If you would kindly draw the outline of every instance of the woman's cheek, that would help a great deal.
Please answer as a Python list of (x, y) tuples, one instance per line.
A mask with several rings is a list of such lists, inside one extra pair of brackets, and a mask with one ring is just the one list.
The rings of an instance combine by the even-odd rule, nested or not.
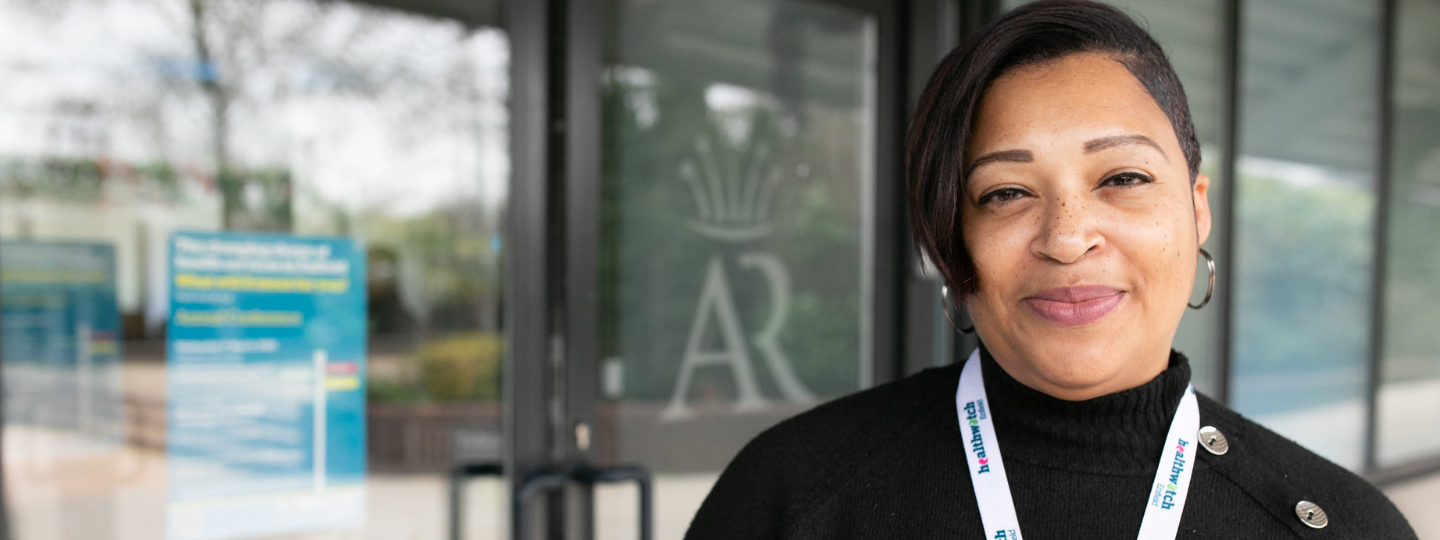
[(1016, 223), (1010, 223), (1000, 226), (981, 226), (977, 232), (976, 241), (970, 244), (980, 249), (971, 251), (978, 275), (982, 278), (982, 287), (994, 286), (1001, 290), (1007, 289), (1008, 282), (1018, 277), (1023, 270), (1024, 258), (1028, 250), (1024, 237), (1023, 228)]
[(1187, 231), (1184, 223), (1171, 219), (1151, 219), (1147, 227), (1136, 227), (1135, 247), (1132, 251), (1143, 273), (1142, 279), (1163, 296), (1160, 303), (1167, 305), (1174, 304), (1176, 299), (1188, 296), (1189, 290), (1189, 247), (1195, 242), (1187, 234), (1193, 237), (1193, 230)]

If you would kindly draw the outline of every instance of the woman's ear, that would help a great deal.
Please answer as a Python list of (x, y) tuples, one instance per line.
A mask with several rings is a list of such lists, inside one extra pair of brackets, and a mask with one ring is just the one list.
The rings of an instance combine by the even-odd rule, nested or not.
[(1211, 180), (1203, 173), (1197, 175), (1195, 180), (1192, 184), (1192, 198), (1195, 215), (1197, 235), (1197, 244), (1203, 245), (1207, 240), (1212, 228), (1212, 217), (1208, 202), (1208, 190)]

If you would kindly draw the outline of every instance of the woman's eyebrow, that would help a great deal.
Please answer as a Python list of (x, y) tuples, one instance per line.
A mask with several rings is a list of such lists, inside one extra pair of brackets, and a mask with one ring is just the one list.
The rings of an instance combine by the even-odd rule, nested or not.
[(1134, 134), (1127, 135), (1119, 135), (1099, 138), (1091, 140), (1085, 143), (1084, 150), (1087, 154), (1096, 152), (1118, 146), (1139, 144), (1151, 147), (1161, 154), (1162, 157), (1168, 162), (1169, 158), (1157, 143), (1144, 135)]
[(1033, 161), (1033, 154), (1027, 150), (1004, 150), (990, 153), (982, 156), (973, 161), (968, 168), (967, 175), (983, 165), (994, 162), (1025, 163), (1029, 163)]

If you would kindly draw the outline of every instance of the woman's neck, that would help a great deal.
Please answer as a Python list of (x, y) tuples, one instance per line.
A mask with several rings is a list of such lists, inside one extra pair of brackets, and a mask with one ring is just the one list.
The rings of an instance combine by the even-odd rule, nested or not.
[(1071, 373), (1050, 373), (1037, 367), (1043, 365), (1056, 366), (1064, 363), (1028, 362), (1014, 351), (1006, 350), (1003, 346), (997, 349), (985, 348), (997, 364), (1014, 380), (1027, 387), (1055, 398), (1068, 401), (1083, 401), (1121, 392), (1144, 385), (1169, 367), (1171, 360), (1171, 350), (1168, 346), (1136, 355), (1121, 364), (1116, 372), (1100, 378), (1081, 376)]
[(1080, 471), (1110, 474), (1153, 474), (1170, 423), (1190, 378), (1189, 362), (1180, 353), (1172, 353), (1160, 373), (1138, 386), (1082, 401), (1057, 398), (1022, 384), (997, 365), (994, 358), (982, 349), (981, 361), (987, 393), (1006, 460), (1012, 460), (1012, 447), (1016, 460)]

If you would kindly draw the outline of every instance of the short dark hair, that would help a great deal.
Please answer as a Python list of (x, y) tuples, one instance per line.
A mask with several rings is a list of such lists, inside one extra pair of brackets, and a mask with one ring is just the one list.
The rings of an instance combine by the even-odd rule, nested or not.
[(1200, 167), (1200, 151), (1184, 91), (1176, 73), (1158, 43), (1132, 19), (1114, 7), (1087, 0), (1042, 0), (1016, 8), (992, 21), (946, 56), (939, 64), (920, 97), (907, 134), (906, 167), (912, 234), (960, 302), (978, 289), (973, 261), (964, 245), (960, 227), (961, 198), (967, 182), (966, 154), (982, 95), (993, 80), (1020, 67), (1054, 61), (1068, 55), (1085, 52), (1107, 53), (1134, 75), (1169, 118), (1187, 162), (1192, 183)]

